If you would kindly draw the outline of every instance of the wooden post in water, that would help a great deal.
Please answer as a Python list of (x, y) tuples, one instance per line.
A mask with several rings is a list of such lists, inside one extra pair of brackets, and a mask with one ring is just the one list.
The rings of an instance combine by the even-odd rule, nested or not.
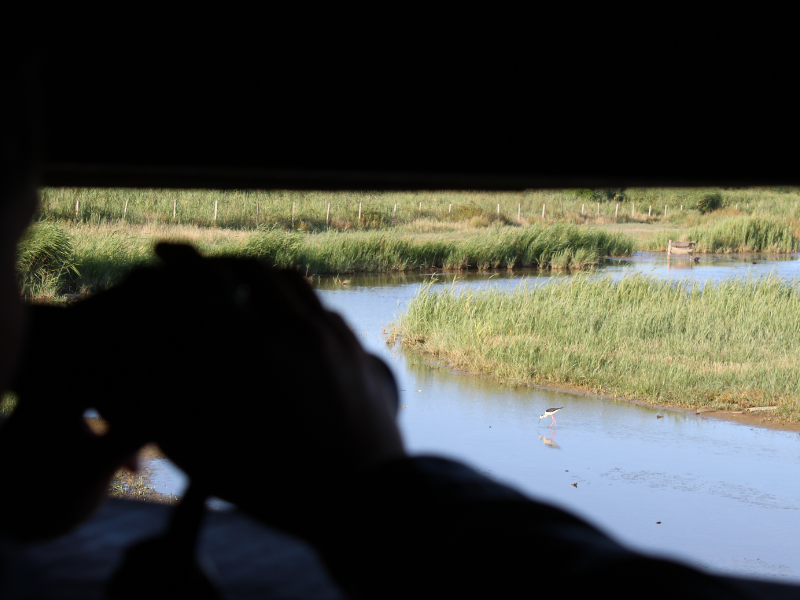
[(214, 222), (216, 225), (217, 218), (218, 206), (218, 202), (219, 201), (215, 200), (214, 211)]
[(544, 204), (543, 203), (542, 217), (543, 221), (545, 217), (545, 209), (546, 205)]
[(668, 248), (667, 259), (669, 260), (671, 256), (672, 240), (669, 240), (668, 244)]
[(78, 220), (79, 208), (79, 200), (76, 200), (75, 213), (75, 218), (76, 222)]
[(330, 203), (327, 204), (326, 223), (326, 229), (328, 229), (329, 225), (330, 206)]
[(123, 220), (127, 219), (126, 218), (127, 209), (128, 203), (128, 199), (126, 199), (124, 209), (123, 216)]

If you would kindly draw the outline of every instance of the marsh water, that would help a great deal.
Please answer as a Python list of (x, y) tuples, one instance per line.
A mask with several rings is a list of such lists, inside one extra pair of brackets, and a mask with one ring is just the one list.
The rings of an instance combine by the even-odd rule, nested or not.
[[(720, 572), (800, 582), (800, 433), (771, 430), (713, 419), (685, 412), (651, 408), (626, 402), (535, 388), (511, 387), (489, 377), (471, 376), (427, 363), (424, 358), (387, 347), (381, 331), (403, 309), (422, 283), (432, 278), (430, 274), (350, 276), (320, 280), (316, 290), (326, 306), (341, 313), (369, 349), (386, 359), (396, 374), (401, 393), (399, 421), (409, 452), (441, 455), (461, 460), (492, 478), (508, 484), (541, 501), (553, 503), (582, 516), (625, 544), (649, 553), (671, 557), (694, 566)], [(771, 274), (782, 277), (800, 277), (798, 255), (701, 255), (699, 264), (673, 260), (668, 266), (664, 253), (638, 253), (629, 259), (606, 261), (593, 275), (618, 277), (635, 272), (667, 278), (713, 281), (730, 277), (756, 277)], [(530, 272), (503, 272), (460, 275), (457, 285), (469, 288), (497, 285), (512, 288), (532, 278), (544, 285), (551, 276)], [(161, 490), (181, 495), (186, 479), (164, 460), (152, 463), (152, 482)], [(554, 428), (539, 418), (546, 408), (563, 406)], [(439, 275), (436, 286), (452, 285), (453, 273)]]

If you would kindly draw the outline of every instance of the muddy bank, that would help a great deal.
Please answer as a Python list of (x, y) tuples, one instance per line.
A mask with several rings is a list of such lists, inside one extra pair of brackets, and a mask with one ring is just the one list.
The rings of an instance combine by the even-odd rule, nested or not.
[(651, 407), (657, 409), (674, 411), (696, 415), (703, 419), (712, 418), (736, 422), (750, 426), (782, 431), (800, 432), (800, 423), (778, 415), (771, 411), (726, 410), (722, 409), (718, 410), (701, 406), (691, 407), (662, 403), (654, 403), (615, 396), (592, 393), (576, 388), (572, 389), (562, 386), (536, 385), (532, 387), (584, 396), (602, 398), (622, 402)]
[[(699, 405), (695, 406), (678, 405), (667, 403), (656, 403), (593, 392), (576, 386), (569, 386), (562, 384), (533, 384), (529, 385), (507, 384), (512, 388), (532, 388), (565, 393), (579, 396), (599, 398), (649, 407), (660, 410), (667, 410), (697, 415), (702, 419), (710, 418), (731, 421), (746, 425), (779, 431), (800, 432), (800, 422), (794, 421), (770, 411), (727, 410), (723, 409), (718, 410)], [(485, 377), (497, 379), (500, 385), (504, 385), (508, 383), (492, 375), (474, 373), (449, 367), (446, 363), (439, 363), (431, 361), (423, 361), (427, 366), (437, 369), (445, 369), (455, 374), (477, 377)]]

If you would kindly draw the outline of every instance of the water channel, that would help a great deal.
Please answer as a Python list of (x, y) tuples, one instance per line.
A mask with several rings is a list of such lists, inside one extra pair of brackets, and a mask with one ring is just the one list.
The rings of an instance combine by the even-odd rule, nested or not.
[[(534, 498), (560, 506), (586, 518), (622, 542), (646, 552), (674, 558), (694, 566), (720, 572), (800, 582), (800, 433), (757, 428), (679, 411), (649, 408), (625, 402), (535, 388), (510, 387), (488, 377), (469, 376), (425, 363), (424, 359), (386, 347), (381, 328), (392, 320), (432, 274), (349, 276), (321, 280), (316, 288), (325, 306), (342, 314), (369, 350), (385, 358), (396, 374), (401, 393), (399, 421), (409, 452), (442, 455), (465, 462), (492, 478), (511, 485)], [(629, 259), (607, 261), (595, 274), (617, 277), (636, 272), (667, 278), (713, 281), (731, 277), (800, 277), (798, 255), (701, 255), (699, 264), (673, 260), (668, 266), (663, 253), (638, 253)], [(458, 285), (468, 287), (499, 286), (513, 287), (537, 275), (518, 271), (459, 275)], [(151, 481), (159, 491), (182, 494), (186, 480), (167, 460), (153, 461)], [(562, 406), (555, 430), (538, 417), (550, 406)], [(440, 274), (437, 286), (451, 285), (454, 274)]]

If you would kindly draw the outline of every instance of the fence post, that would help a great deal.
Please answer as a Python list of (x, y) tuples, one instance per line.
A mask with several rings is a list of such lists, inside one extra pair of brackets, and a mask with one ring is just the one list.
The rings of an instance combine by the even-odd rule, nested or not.
[(582, 210), (581, 215), (584, 216), (585, 203), (583, 204), (582, 205)]
[(214, 211), (214, 222), (216, 225), (217, 218), (218, 204), (218, 200), (215, 200)]
[(635, 216), (635, 203), (632, 203), (632, 217)]
[(670, 259), (671, 255), (671, 250), (672, 240), (669, 240), (668, 247), (668, 252), (667, 256), (668, 260)]
[(543, 203), (542, 216), (543, 221), (545, 217), (545, 209), (546, 205), (544, 204)]
[(256, 204), (256, 223), (258, 226), (259, 218), (259, 209), (260, 209), (259, 205), (259, 201), (257, 199)]
[(174, 198), (173, 207), (173, 220), (176, 216), (176, 211), (177, 201), (177, 197)]
[(650, 204), (648, 212), (648, 217), (651, 217), (652, 206)]
[(619, 203), (616, 203), (615, 216), (615, 220), (617, 219), (618, 215)]
[(362, 204), (363, 203), (359, 202), (358, 222), (359, 224), (361, 223), (362, 209)]
[(452, 203), (450, 203), (449, 206), (448, 214), (451, 214), (452, 210)]
[(597, 212), (598, 218), (600, 215), (600, 204), (598, 201), (597, 206)]
[(420, 200), (419, 207), (419, 212), (421, 215), (421, 209), (422, 203)]
[(667, 216), (667, 205), (665, 205), (665, 209), (664, 213), (665, 219)]
[(329, 227), (329, 223), (330, 207), (330, 203), (327, 204), (326, 223), (326, 229), (330, 228)]
[(497, 214), (499, 217), (500, 211), (500, 205), (498, 202), (497, 207)]
[(123, 216), (123, 220), (127, 219), (126, 218), (127, 209), (128, 205), (128, 199), (126, 199), (124, 209)]
[(79, 200), (76, 200), (75, 213), (75, 218), (76, 222), (78, 220), (79, 208)]
[(521, 218), (521, 203), (519, 203), (518, 206), (518, 220), (522, 219)]
[(683, 209), (683, 205), (680, 205), (680, 211), (684, 210)]
[(395, 202), (394, 207), (393, 217), (396, 217), (396, 211), (397, 205)]
[(293, 226), (295, 218), (295, 201), (293, 201), (292, 205), (291, 224), (292, 229), (293, 227)]

